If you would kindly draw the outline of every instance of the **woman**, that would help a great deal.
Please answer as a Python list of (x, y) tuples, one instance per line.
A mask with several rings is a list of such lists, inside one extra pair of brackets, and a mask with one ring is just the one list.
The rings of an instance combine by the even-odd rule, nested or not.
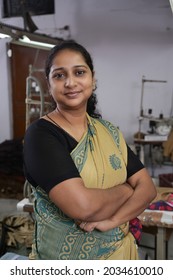
[(26, 178), (33, 187), (33, 191), (35, 198), (35, 241), (33, 247), (32, 258), (37, 259), (138, 259), (137, 248), (135, 239), (129, 230), (129, 221), (141, 213), (156, 195), (155, 189), (151, 179), (143, 165), (127, 146), (121, 132), (109, 122), (102, 119), (96, 111), (96, 97), (94, 93), (96, 83), (92, 60), (86, 49), (75, 41), (65, 41), (52, 49), (46, 63), (46, 75), (49, 91), (56, 105), (55, 109), (35, 122), (27, 129), (24, 141), (24, 157)]

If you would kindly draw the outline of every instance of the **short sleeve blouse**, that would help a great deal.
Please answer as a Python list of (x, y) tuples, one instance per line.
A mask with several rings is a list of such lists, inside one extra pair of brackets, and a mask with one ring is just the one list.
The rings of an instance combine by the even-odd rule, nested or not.
[[(63, 181), (72, 178), (81, 177), (70, 155), (71, 151), (75, 148), (78, 143), (76, 140), (61, 128), (50, 122), (44, 119), (39, 119), (31, 124), (27, 130), (25, 135), (24, 142), (24, 149), (23, 153), (24, 159), (24, 171), (26, 179), (35, 187), (39, 185), (41, 187), (48, 193), (54, 186)], [(144, 167), (138, 158), (127, 145), (128, 152), (127, 171), (127, 179)]]

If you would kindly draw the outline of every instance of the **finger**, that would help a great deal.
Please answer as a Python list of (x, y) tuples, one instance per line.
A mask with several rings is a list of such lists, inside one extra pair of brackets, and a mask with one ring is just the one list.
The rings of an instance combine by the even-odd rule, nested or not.
[(80, 228), (84, 230), (87, 224), (87, 222), (81, 222), (79, 226), (80, 226)]
[(88, 232), (92, 232), (94, 229), (94, 225), (91, 223), (86, 223), (83, 228), (84, 231)]

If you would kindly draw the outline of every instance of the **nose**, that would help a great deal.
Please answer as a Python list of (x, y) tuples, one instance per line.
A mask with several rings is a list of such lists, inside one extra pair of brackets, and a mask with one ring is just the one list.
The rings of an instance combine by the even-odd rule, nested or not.
[(67, 87), (75, 87), (76, 85), (76, 81), (74, 76), (70, 75), (66, 78), (64, 86)]

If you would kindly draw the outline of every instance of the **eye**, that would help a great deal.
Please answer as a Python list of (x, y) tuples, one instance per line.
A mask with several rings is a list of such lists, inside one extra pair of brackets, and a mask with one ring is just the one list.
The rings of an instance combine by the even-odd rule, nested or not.
[(65, 78), (65, 74), (63, 73), (55, 73), (53, 77), (53, 78), (57, 79), (61, 79), (60, 80)]
[(76, 76), (83, 76), (84, 75), (86, 71), (82, 70), (77, 70), (76, 72)]

